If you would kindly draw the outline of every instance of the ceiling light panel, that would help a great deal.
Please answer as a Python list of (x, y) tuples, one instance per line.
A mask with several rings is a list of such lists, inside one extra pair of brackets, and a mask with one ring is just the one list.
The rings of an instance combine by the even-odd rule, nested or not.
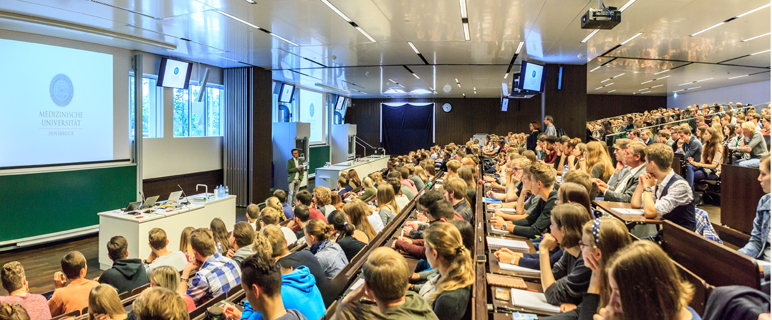
[(619, 10), (621, 12), (622, 12), (629, 8), (636, 0), (630, 0), (622, 6)]
[(770, 33), (766, 33), (764, 34), (750, 38), (742, 40), (741, 41), (741, 42), (745, 42), (753, 40), (766, 36), (770, 35)]
[(416, 54), (420, 54), (420, 53), (413, 43), (409, 41), (407, 42), (409, 45), (413, 50)]
[(327, 0), (322, 0), (320, 1), (326, 5), (337, 14), (346, 21), (350, 23), (351, 22), (353, 22), (350, 18), (343, 13), (336, 7), (333, 5)]
[(643, 34), (641, 33), (637, 33), (637, 34), (633, 36), (625, 41), (620, 44), (623, 45), (631, 41), (641, 35)]
[(521, 41), (518, 46), (516, 50), (516, 53), (514, 54), (518, 54), (520, 53), (522, 48), (524, 44), (525, 43)]
[(591, 32), (588, 36), (581, 41), (579, 42), (581, 43), (585, 43), (599, 31), (599, 29), (595, 29), (595, 30)]

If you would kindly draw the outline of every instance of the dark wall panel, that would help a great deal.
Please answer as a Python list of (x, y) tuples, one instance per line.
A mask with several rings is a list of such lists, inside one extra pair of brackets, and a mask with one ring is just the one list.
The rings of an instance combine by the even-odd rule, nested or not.
[(563, 66), (563, 73), (561, 90), (558, 90), (559, 70), (561, 66), (558, 65), (548, 64), (546, 70), (545, 93), (545, 115), (551, 115), (554, 119), (556, 128), (563, 128), (568, 136), (573, 137), (578, 137), (584, 140), (586, 136), (587, 106), (586, 94), (587, 80), (586, 65), (567, 65)]
[[(258, 67), (252, 67), (252, 92), (251, 135), (252, 143), (250, 172), (249, 176), (252, 182), (251, 197), (253, 203), (260, 202), (270, 196), (270, 190), (272, 179), (271, 171), (272, 165), (272, 123), (271, 119), (272, 113), (272, 82), (271, 71), (266, 70)], [(246, 136), (251, 133), (245, 133)]]
[(590, 121), (621, 115), (634, 112), (642, 112), (648, 110), (653, 110), (661, 107), (666, 109), (667, 105), (667, 96), (627, 95), (595, 95), (591, 94), (587, 96), (587, 120)]
[(178, 186), (182, 187), (186, 195), (191, 195), (205, 192), (203, 187), (196, 192), (196, 184), (205, 184), (208, 188), (208, 192), (213, 192), (214, 188), (223, 184), (223, 169), (171, 176), (148, 179), (143, 179), (143, 191), (146, 197), (158, 195), (160, 201), (167, 200), (171, 192), (180, 190)]

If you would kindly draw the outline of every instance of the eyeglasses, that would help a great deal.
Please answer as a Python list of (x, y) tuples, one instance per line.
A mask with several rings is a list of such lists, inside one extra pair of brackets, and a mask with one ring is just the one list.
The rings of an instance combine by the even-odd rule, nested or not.
[(584, 247), (593, 247), (593, 245), (591, 244), (585, 244), (581, 242), (579, 242), (579, 246), (583, 248)]

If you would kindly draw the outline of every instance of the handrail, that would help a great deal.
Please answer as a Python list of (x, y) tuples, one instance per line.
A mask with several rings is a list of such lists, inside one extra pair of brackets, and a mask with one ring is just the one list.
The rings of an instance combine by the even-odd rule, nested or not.
[(356, 136), (357, 143), (359, 143), (361, 140), (361, 143), (367, 146), (372, 149), (376, 149), (376, 150), (378, 149), (374, 147), (369, 144), (363, 139), (358, 136)]

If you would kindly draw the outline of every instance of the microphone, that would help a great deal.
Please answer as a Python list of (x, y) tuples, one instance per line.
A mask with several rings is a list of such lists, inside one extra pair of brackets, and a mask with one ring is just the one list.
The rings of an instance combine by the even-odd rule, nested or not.
[(185, 202), (186, 200), (187, 204), (191, 204), (190, 203), (187, 196), (182, 187), (178, 184), (177, 186), (179, 187), (185, 197)]
[(144, 204), (146, 200), (144, 194), (143, 195), (142, 191), (137, 192), (139, 193), (142, 198), (142, 203)]

